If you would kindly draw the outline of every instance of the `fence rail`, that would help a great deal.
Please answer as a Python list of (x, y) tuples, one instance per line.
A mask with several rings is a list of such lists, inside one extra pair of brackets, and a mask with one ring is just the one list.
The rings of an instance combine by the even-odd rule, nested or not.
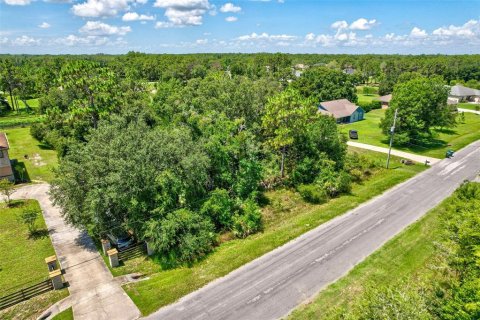
[(145, 242), (141, 242), (133, 245), (127, 248), (120, 250), (122, 251), (119, 250), (118, 256), (119, 260), (123, 261), (131, 259), (142, 256), (142, 255), (146, 254), (147, 250), (146, 244)]
[(30, 299), (31, 298), (46, 292), (53, 290), (52, 280), (48, 279), (36, 284), (29, 287), (24, 288), (16, 292), (0, 297), (0, 310), (5, 309), (9, 307), (19, 303)]

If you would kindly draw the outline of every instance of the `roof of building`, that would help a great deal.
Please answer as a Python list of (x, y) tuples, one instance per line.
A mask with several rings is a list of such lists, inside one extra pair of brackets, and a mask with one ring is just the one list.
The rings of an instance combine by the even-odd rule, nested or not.
[(0, 132), (0, 149), (9, 149), (8, 139), (7, 138), (5, 133)]
[(454, 85), (456, 86), (452, 86), (450, 90), (450, 96), (466, 97), (469, 96), (480, 96), (480, 90), (470, 88), (460, 85)]
[(379, 101), (388, 103), (390, 102), (392, 98), (392, 94), (387, 94), (389, 95), (380, 96), (378, 99)]
[(340, 118), (349, 116), (355, 112), (359, 107), (353, 103), (346, 99), (338, 99), (340, 100), (335, 100), (323, 102), (319, 103), (324, 110), (320, 109), (319, 112), (323, 114), (333, 115), (336, 118)]

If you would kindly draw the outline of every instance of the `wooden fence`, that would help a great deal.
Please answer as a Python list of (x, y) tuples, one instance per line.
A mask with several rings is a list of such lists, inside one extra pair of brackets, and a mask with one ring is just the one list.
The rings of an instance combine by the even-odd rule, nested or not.
[(119, 250), (118, 255), (119, 260), (123, 261), (138, 257), (139, 257), (146, 254), (147, 250), (146, 244), (145, 242), (141, 242), (128, 247), (121, 250)]
[(5, 309), (9, 307), (19, 303), (23, 301), (29, 300), (31, 298), (46, 292), (53, 290), (52, 280), (48, 279), (41, 282), (26, 288), (20, 290), (10, 294), (0, 297), (0, 310)]

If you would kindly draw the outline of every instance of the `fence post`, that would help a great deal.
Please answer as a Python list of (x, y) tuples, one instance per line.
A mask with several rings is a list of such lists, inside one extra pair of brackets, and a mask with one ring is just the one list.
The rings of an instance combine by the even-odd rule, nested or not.
[(50, 272), (57, 269), (57, 260), (55, 255), (45, 258), (45, 261), (47, 265), (49, 272)]
[(112, 268), (120, 266), (119, 265), (119, 260), (118, 253), (117, 249), (114, 248), (107, 251), (107, 252), (109, 259), (110, 265)]
[(63, 283), (61, 270), (57, 269), (57, 270), (52, 271), (49, 273), (49, 277), (52, 283), (54, 290), (58, 290), (63, 288)]
[(101, 241), (103, 253), (106, 255), (107, 255), (107, 252), (111, 249), (111, 245), (110, 241), (106, 239), (102, 239)]
[(148, 241), (144, 241), (146, 242), (147, 256), (150, 256), (154, 254), (154, 250), (153, 248), (150, 240), (146, 240)]

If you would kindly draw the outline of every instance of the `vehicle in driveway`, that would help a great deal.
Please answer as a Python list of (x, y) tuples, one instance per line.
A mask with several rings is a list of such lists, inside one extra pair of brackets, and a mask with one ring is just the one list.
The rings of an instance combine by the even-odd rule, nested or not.
[(115, 247), (119, 250), (125, 249), (127, 248), (134, 243), (134, 238), (130, 234), (126, 232), (121, 232), (123, 233), (116, 234), (108, 233), (107, 236), (114, 247)]
[(358, 134), (357, 130), (349, 130), (349, 138), (352, 139), (358, 139)]

